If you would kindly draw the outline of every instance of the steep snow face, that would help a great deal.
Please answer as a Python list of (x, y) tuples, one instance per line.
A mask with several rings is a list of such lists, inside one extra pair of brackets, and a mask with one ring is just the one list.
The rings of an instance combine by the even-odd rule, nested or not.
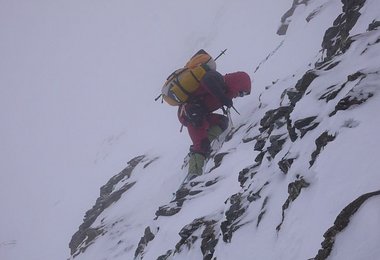
[[(218, 66), (221, 73), (239, 70), (252, 72), (251, 68), (278, 44), (279, 38), (275, 33), (281, 16), (287, 9), (290, 1), (230, 1), (211, 0), (207, 1), (174, 2), (169, 0), (156, 1), (144, 0), (139, 1), (61, 0), (5, 0), (0, 2), (0, 122), (0, 204), (2, 208), (0, 216), (0, 259), (19, 260), (64, 259), (70, 252), (67, 243), (82, 221), (83, 214), (98, 196), (100, 186), (125, 167), (127, 161), (138, 154), (161, 155), (166, 157), (168, 167), (155, 174), (161, 180), (173, 179), (170, 189), (174, 191), (182, 176), (178, 171), (191, 143), (187, 135), (179, 132), (180, 125), (176, 117), (176, 109), (153, 101), (158, 94), (165, 78), (175, 69), (179, 67), (200, 48), (204, 48), (215, 56), (223, 49), (228, 48), (228, 55), (219, 60)], [(141, 237), (140, 230), (136, 236)]]
[[(380, 141), (377, 131), (380, 122), (376, 113), (379, 106), (379, 0), (329, 1), (219, 1), (176, 3), (169, 1), (110, 2), (72, 1), (31, 4), (26, 1), (3, 2), (0, 19), (5, 21), (0, 28), (6, 39), (0, 43), (5, 57), (2, 62), (1, 117), (6, 119), (4, 144), (5, 150), (1, 150), (1, 203), (4, 209), (0, 217), (0, 258), (11, 260), (63, 259), (69, 257), (80, 260), (127, 259), (379, 259), (379, 188), (377, 151)], [(245, 70), (252, 76), (254, 90), (251, 96), (234, 101), (242, 116), (233, 113), (233, 127), (221, 149), (207, 164), (205, 175), (197, 178), (190, 184), (180, 187), (187, 170), (181, 166), (190, 142), (185, 133), (180, 134), (175, 109), (152, 102), (166, 76), (179, 67), (200, 47), (215, 55), (226, 46), (229, 54), (218, 61), (218, 68), (223, 73), (238, 70)], [(119, 170), (103, 187), (94, 206), (86, 212), (83, 223), (79, 225), (84, 212), (95, 199), (99, 186)], [(132, 158), (124, 170), (126, 158)]]
[(380, 104), (379, 92), (380, 72), (380, 39), (378, 1), (358, 0), (354, 1), (295, 1), (282, 20), (278, 33), (285, 34), (256, 68), (253, 84), (262, 84), (251, 97), (241, 100), (239, 107), (242, 117), (234, 116), (234, 127), (228, 134), (224, 144), (215, 156), (207, 162), (206, 174), (181, 187), (180, 183), (187, 170), (181, 168), (182, 154), (167, 153), (154, 156), (148, 154), (134, 158), (127, 168), (101, 189), (102, 193), (93, 209), (87, 212), (85, 221), (73, 238), (70, 245), (73, 259), (257, 259), (380, 259), (378, 227), (380, 223), (379, 213), (380, 181), (377, 170), (380, 166), (377, 156), (380, 139), (377, 133), (380, 120), (376, 114)]

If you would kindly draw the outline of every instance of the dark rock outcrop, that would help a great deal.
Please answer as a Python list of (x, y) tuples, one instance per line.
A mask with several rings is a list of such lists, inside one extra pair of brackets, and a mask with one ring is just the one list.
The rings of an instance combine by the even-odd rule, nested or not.
[(235, 194), (230, 197), (229, 200), (230, 205), (228, 209), (225, 213), (225, 218), (226, 220), (222, 222), (220, 226), (222, 233), (224, 242), (231, 242), (232, 237), (234, 232), (246, 224), (245, 222), (241, 222), (243, 214), (244, 214), (250, 205), (252, 203), (262, 198), (260, 194), (266, 185), (267, 186), (270, 182), (266, 182), (258, 191), (250, 190), (251, 191), (246, 190), (245, 192)]
[(165, 254), (158, 257), (157, 260), (165, 260), (169, 259), (170, 255), (171, 256), (173, 252), (173, 250), (168, 250)]
[(332, 100), (334, 100), (339, 93), (345, 86), (345, 84), (341, 85), (333, 85), (327, 88), (328, 91), (322, 95), (321, 96), (319, 99), (319, 100), (323, 100), (323, 98), (326, 102), (326, 103)]
[(291, 8), (282, 16), (281, 21), (281, 26), (278, 28), (277, 33), (279, 35), (285, 35), (287, 31), (290, 22), (289, 20), (292, 15), (293, 15), (295, 10), (296, 10), (297, 6), (303, 4), (307, 5), (310, 0), (293, 0), (293, 2)]
[(346, 87), (347, 83), (352, 82), (358, 79), (361, 80), (367, 76), (363, 73), (359, 71), (347, 77), (347, 81), (341, 85), (334, 85), (327, 88), (328, 91), (322, 95), (319, 99), (322, 100), (323, 98), (327, 102), (334, 100), (341, 91), (343, 89)]
[(214, 166), (210, 169), (209, 173), (210, 172), (217, 168), (221, 166), (223, 158), (229, 153), (227, 152), (222, 152), (224, 153), (219, 153), (215, 155), (213, 159), (214, 161)]
[(287, 136), (281, 135), (271, 135), (269, 139), (271, 145), (269, 146), (267, 150), (270, 155), (272, 159), (274, 159), (276, 155), (280, 152), (287, 139)]
[[(334, 225), (327, 230), (324, 235), (325, 240), (321, 243), (322, 247), (318, 252), (314, 259), (315, 260), (326, 260), (329, 256), (333, 248), (335, 241), (336, 236), (341, 232), (349, 225), (350, 219), (359, 209), (363, 204), (366, 201), (370, 198), (374, 196), (380, 196), (380, 190), (377, 191), (371, 192), (362, 195), (346, 206), (339, 214), (334, 222)], [(378, 227), (373, 227), (376, 228)]]
[(356, 105), (359, 105), (365, 102), (375, 94), (372, 93), (357, 89), (352, 89), (347, 95), (347, 96), (341, 99), (335, 107), (335, 110), (331, 113), (329, 115), (330, 117), (335, 115), (338, 111), (346, 110)]
[(344, 53), (348, 49), (352, 42), (352, 40), (349, 36), (349, 32), (355, 25), (360, 16), (361, 15), (359, 11), (367, 0), (342, 0), (343, 5), (342, 9), (343, 13), (338, 16), (335, 20), (332, 27), (327, 30), (324, 36), (322, 44), (322, 48), (326, 51), (326, 55), (325, 60), (329, 60), (333, 58), (337, 53)]
[(255, 138), (256, 142), (254, 148), (255, 151), (262, 151), (262, 150), (264, 147), (266, 143), (267, 136), (260, 135), (256, 137)]
[[(295, 88), (297, 90), (302, 93), (305, 93), (308, 88), (310, 85), (318, 76), (314, 70), (310, 70), (306, 72), (300, 80), (296, 83)], [(292, 104), (294, 103), (293, 101)]]
[(221, 223), (221, 228), (223, 235), (223, 241), (226, 242), (230, 242), (232, 237), (233, 232), (235, 232), (239, 227), (238, 221), (237, 221), (244, 213), (246, 211), (247, 205), (244, 206), (243, 203), (244, 199), (241, 193), (240, 193), (232, 195), (229, 200), (231, 205), (225, 214), (226, 216), (226, 220)]
[(289, 195), (282, 207), (282, 220), (281, 222), (276, 228), (277, 231), (281, 231), (280, 230), (285, 218), (285, 212), (289, 207), (291, 203), (291, 202), (295, 201), (300, 194), (302, 189), (305, 188), (306, 188), (311, 184), (307, 182), (301, 177), (300, 178), (293, 182), (288, 185), (288, 193)]
[(372, 31), (378, 29), (379, 26), (380, 28), (380, 21), (373, 20), (371, 23), (372, 24), (369, 24), (367, 31)]
[[(126, 181), (131, 177), (133, 171), (138, 164), (144, 160), (145, 156), (138, 156), (128, 162), (128, 166), (121, 172), (110, 179), (105, 185), (101, 187), (100, 192), (100, 197), (96, 201), (95, 205), (91, 209), (86, 212), (83, 222), (80, 226), (78, 231), (73, 235), (69, 245), (71, 251), (71, 255), (74, 257), (83, 252), (91, 245), (96, 238), (104, 233), (103, 227), (91, 227), (91, 226), (102, 212), (111, 205), (120, 199), (121, 196), (133, 186), (136, 182), (130, 182)], [(115, 190), (116, 185), (120, 184), (123, 181), (127, 182), (120, 188)]]
[(300, 133), (300, 137), (302, 138), (308, 132), (316, 128), (319, 124), (319, 122), (314, 122), (317, 117), (318, 116), (311, 116), (313, 117), (309, 117), (302, 119), (297, 120), (294, 124), (294, 128), (296, 128)]
[(183, 185), (183, 186), (179, 188), (176, 192), (174, 200), (170, 202), (171, 203), (159, 207), (155, 214), (157, 219), (160, 216), (172, 216), (178, 213), (181, 209), (183, 204), (186, 199), (186, 197), (190, 195), (191, 190), (188, 185)]
[(240, 171), (238, 176), (238, 180), (240, 184), (241, 187), (243, 187), (245, 183), (248, 179), (252, 179), (253, 177), (257, 172), (259, 164), (254, 164), (254, 165), (247, 167)]
[(263, 160), (266, 153), (266, 151), (263, 151), (261, 152), (256, 156), (255, 161), (256, 163), (261, 164)]
[(137, 258), (137, 256), (141, 256), (141, 258), (142, 258), (144, 254), (144, 250), (147, 246), (149, 242), (153, 240), (155, 237), (155, 236), (152, 232), (150, 228), (151, 227), (146, 227), (146, 228), (144, 232), (144, 236), (142, 237), (141, 238), (138, 244), (138, 246), (135, 252), (135, 258)]
[(196, 178), (186, 183), (181, 184), (181, 185), (176, 192), (171, 202), (165, 205), (159, 207), (155, 214), (156, 215), (156, 219), (161, 216), (172, 216), (176, 214), (181, 210), (183, 205), (186, 200), (190, 200), (196, 195), (202, 193), (206, 189), (211, 186), (215, 184), (219, 181), (218, 177), (214, 179), (207, 181), (200, 181), (196, 179)]
[(262, 205), (260, 212), (260, 214), (258, 215), (256, 227), (258, 227), (260, 224), (267, 210), (266, 208), (267, 202), (268, 204), (269, 197), (265, 197), (265, 198)]
[(276, 109), (270, 110), (266, 112), (264, 116), (261, 120), (260, 122), (261, 128), (259, 129), (261, 133), (262, 133), (268, 129), (269, 133), (276, 127), (278, 128), (284, 125), (287, 121), (286, 119), (289, 115), (292, 112), (293, 108), (292, 106), (283, 106)]
[[(202, 239), (201, 242), (201, 249), (203, 256), (204, 260), (211, 260), (215, 250), (214, 249), (218, 242), (218, 234), (219, 230), (217, 224), (220, 218), (216, 219), (198, 218), (193, 221), (189, 224), (182, 228), (182, 229), (179, 233), (181, 240), (176, 244), (175, 249), (176, 254), (180, 252), (185, 248), (190, 249), (193, 245), (198, 239)], [(196, 233), (197, 231), (201, 232), (200, 236)], [(201, 233), (202, 228), (203, 230)]]
[(290, 168), (293, 163), (295, 158), (290, 158), (286, 159), (284, 158), (278, 162), (278, 165), (281, 171), (285, 174), (287, 174)]
[(317, 147), (315, 151), (312, 153), (310, 163), (309, 161), (310, 167), (314, 164), (317, 157), (325, 146), (330, 142), (334, 140), (335, 139), (335, 135), (331, 135), (327, 132), (323, 132), (316, 140), (315, 143)]
[(309, 22), (313, 19), (321, 12), (324, 7), (324, 5), (322, 5), (312, 11), (308, 16), (307, 15), (306, 21)]

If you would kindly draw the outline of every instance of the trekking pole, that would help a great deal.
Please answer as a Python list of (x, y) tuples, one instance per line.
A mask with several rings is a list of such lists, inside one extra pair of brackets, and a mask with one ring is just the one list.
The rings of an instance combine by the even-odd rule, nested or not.
[(237, 114), (241, 115), (238, 111), (233, 105), (232, 107), (235, 111)]
[(232, 128), (233, 127), (233, 123), (230, 111), (229, 107), (227, 110), (227, 116), (229, 120), (229, 126), (230, 124)]

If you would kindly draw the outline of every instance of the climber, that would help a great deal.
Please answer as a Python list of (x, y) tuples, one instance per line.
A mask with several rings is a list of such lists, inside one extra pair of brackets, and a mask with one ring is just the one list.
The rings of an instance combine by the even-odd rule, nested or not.
[[(209, 155), (211, 151), (210, 144), (216, 138), (227, 129), (229, 122), (228, 118), (224, 115), (213, 112), (224, 107), (230, 108), (233, 107), (233, 98), (249, 95), (251, 91), (251, 81), (249, 75), (242, 71), (227, 74), (223, 76), (213, 68), (215, 65), (208, 69), (202, 77), (195, 92), (191, 93), (187, 101), (179, 105), (178, 116), (180, 122), (187, 127), (189, 135), (193, 143), (190, 147), (188, 175), (201, 175), (202, 173), (205, 160)], [(204, 54), (208, 54), (203, 50), (201, 50), (194, 55), (192, 59), (197, 55)]]

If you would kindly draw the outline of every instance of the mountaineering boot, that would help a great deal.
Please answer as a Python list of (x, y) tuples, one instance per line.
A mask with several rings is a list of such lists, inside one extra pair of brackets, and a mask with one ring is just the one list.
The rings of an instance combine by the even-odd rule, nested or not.
[(193, 152), (190, 155), (189, 164), (188, 175), (191, 176), (199, 176), (203, 174), (203, 168), (205, 160), (205, 156), (199, 153)]
[(210, 143), (217, 138), (222, 134), (223, 130), (220, 126), (216, 125), (213, 126), (208, 129), (208, 138), (210, 142)]

